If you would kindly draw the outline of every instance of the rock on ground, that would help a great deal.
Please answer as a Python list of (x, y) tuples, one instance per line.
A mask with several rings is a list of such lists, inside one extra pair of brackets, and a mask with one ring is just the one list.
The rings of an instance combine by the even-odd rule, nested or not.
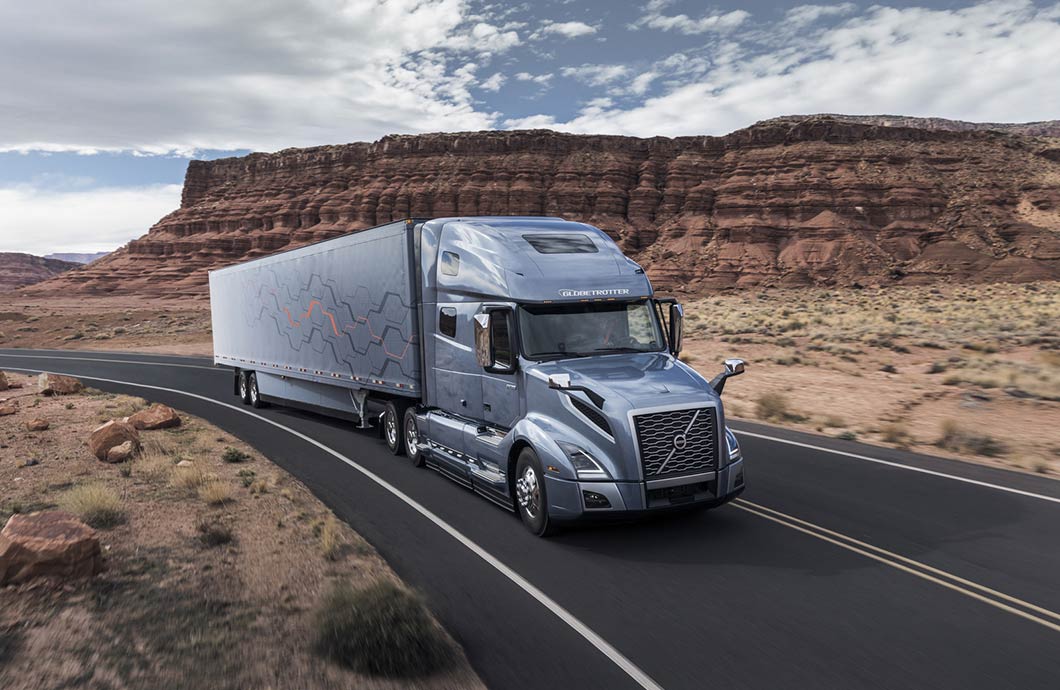
[(17, 413), (18, 409), (17, 405), (10, 403), (0, 404), (0, 417), (5, 416), (12, 415)]
[(83, 390), (84, 386), (78, 379), (72, 377), (50, 373), (41, 373), (38, 378), (39, 393), (47, 396), (54, 395), (63, 395), (77, 393)]
[(18, 514), (12, 516), (0, 533), (0, 585), (27, 580), (38, 576), (81, 577), (91, 576), (102, 570), (102, 554), (99, 542), (94, 531), (71, 514), (61, 511), (45, 511), (26, 515)]
[(26, 426), (27, 430), (33, 432), (44, 431), (50, 428), (50, 424), (48, 420), (41, 418), (35, 418), (26, 422)]
[(0, 371), (0, 391), (7, 390), (9, 387), (5, 372)]
[[(125, 421), (112, 420), (102, 425), (93, 431), (88, 440), (89, 451), (100, 460), (107, 462), (120, 462), (128, 459), (137, 453), (140, 448), (139, 433), (132, 425)], [(117, 451), (113, 454), (112, 460), (111, 450)], [(125, 444), (129, 444), (127, 449)]]
[(174, 409), (162, 404), (155, 404), (132, 415), (126, 420), (137, 430), (152, 430), (176, 427), (181, 424), (181, 419)]

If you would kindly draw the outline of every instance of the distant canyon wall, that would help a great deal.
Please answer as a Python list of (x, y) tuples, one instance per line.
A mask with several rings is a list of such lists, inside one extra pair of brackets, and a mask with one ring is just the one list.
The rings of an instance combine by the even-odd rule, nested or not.
[(409, 216), (504, 215), (552, 215), (599, 225), (646, 268), (657, 288), (689, 292), (766, 285), (843, 285), (938, 281), (1022, 281), (1060, 278), (1060, 140), (986, 131), (950, 131), (806, 118), (795, 121), (773, 120), (721, 137), (644, 138), (567, 134), (535, 130), (389, 136), (375, 142), (316, 147), (189, 163), (180, 208), (157, 222), (146, 235), (105, 258), (29, 289), (41, 292), (203, 294), (210, 269)]

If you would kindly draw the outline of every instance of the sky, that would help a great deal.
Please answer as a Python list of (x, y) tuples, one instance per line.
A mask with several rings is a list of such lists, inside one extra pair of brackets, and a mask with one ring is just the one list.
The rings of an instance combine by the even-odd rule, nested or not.
[(387, 134), (525, 128), (641, 136), (720, 135), (778, 115), (828, 112), (930, 116), (976, 121), (1020, 122), (1060, 118), (1060, 3), (1025, 0), (942, 1), (816, 4), (672, 0), (495, 2), (488, 0), (126, 0), (0, 2), (0, 251), (44, 253), (111, 250), (144, 233), (159, 218), (178, 207), (186, 162), (301, 146), (375, 140)]

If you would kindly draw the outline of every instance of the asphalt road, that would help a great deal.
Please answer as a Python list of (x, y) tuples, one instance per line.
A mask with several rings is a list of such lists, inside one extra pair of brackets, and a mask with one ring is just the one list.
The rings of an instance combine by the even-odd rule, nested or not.
[[(46, 370), (104, 379), (90, 385), (158, 400), (205, 418), (252, 444), (300, 479), (374, 545), (404, 579), (425, 592), (433, 610), (465, 648), (474, 667), (491, 688), (962, 688), (1056, 688), (1060, 677), (1060, 481), (747, 424), (737, 425), (748, 466), (748, 488), (741, 501), (704, 514), (571, 531), (546, 541), (529, 536), (515, 517), (436, 474), (390, 456), (372, 433), (352, 430), (346, 423), (280, 408), (255, 411), (237, 404), (228, 371), (213, 369), (209, 360), (124, 353), (0, 350), (0, 369)], [(171, 390), (132, 387), (132, 382)]]

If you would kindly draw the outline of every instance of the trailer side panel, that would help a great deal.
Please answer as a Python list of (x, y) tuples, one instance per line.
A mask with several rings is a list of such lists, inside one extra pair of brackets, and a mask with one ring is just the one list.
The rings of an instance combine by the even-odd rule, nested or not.
[(411, 275), (411, 227), (403, 221), (325, 241), (209, 273), (215, 360), (219, 364), (281, 374), (285, 376), (352, 388), (364, 388), (410, 396), (419, 396), (421, 364), (416, 330), (414, 282)]

